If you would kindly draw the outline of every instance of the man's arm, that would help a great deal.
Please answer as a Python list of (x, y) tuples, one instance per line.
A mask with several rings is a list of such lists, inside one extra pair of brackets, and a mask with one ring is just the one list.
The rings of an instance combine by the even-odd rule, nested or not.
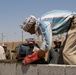
[(22, 62), (23, 65), (29, 64), (39, 59), (44, 57), (46, 52), (47, 51), (39, 50), (38, 52), (34, 52), (33, 54), (26, 56)]

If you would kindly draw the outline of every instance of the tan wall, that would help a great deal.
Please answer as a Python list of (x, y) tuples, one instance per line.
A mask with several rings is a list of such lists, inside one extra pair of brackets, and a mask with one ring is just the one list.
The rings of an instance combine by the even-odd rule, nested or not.
[[(5, 42), (7, 45), (9, 50), (12, 50), (17, 46), (22, 43), (25, 43), (27, 41), (23, 42)], [(39, 45), (41, 45), (41, 41), (37, 40), (39, 41), (34, 41)], [(61, 38), (63, 44), (64, 41), (64, 38), (62, 37), (61, 36), (62, 40)], [(2, 42), (0, 42), (0, 45), (2, 45)], [(52, 43), (53, 45), (54, 47), (54, 43)]]
[[(7, 48), (10, 50), (14, 50), (16, 46), (17, 46), (23, 42), (4, 42), (7, 44)], [(0, 43), (1, 46), (3, 44), (1, 43)]]
[[(14, 50), (16, 46), (17, 46), (22, 43), (26, 43), (24, 42), (5, 42), (7, 45), (9, 50), (10, 50), (10, 53), (11, 61), (13, 57), (14, 59), (14, 55), (15, 54), (11, 53), (11, 50)], [(41, 45), (41, 41), (34, 41), (39, 45)], [(46, 61), (47, 59), (48, 53), (47, 51), (45, 58)], [(64, 40), (62, 38), (62, 44)], [(54, 43), (53, 44), (52, 42), (53, 46), (55, 46)], [(2, 45), (1, 41), (0, 44), (1, 45)]]

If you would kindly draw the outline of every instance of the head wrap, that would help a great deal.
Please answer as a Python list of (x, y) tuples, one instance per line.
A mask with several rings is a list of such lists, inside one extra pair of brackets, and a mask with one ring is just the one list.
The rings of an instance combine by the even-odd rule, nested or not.
[(34, 24), (35, 26), (37, 19), (32, 15), (30, 15), (30, 16), (26, 18), (21, 26), (21, 28), (25, 31), (29, 31)]

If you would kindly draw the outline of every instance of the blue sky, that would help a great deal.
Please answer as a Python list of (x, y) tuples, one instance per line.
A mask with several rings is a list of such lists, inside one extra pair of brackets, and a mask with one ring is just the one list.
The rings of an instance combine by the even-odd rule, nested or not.
[[(63, 9), (67, 10), (76, 11), (76, 0), (0, 0), (0, 42), (2, 39), (2, 32), (4, 35), (4, 41), (14, 41), (15, 39), (15, 41), (19, 40), (17, 41), (21, 40), (21, 31), (22, 31), (20, 27), (20, 25), (27, 16), (32, 15), (36, 16), (38, 18), (42, 16), (44, 14), (49, 11), (58, 9), (59, 10), (63, 10)], [(24, 39), (30, 37), (28, 36), (32, 36), (29, 34), (24, 32)]]

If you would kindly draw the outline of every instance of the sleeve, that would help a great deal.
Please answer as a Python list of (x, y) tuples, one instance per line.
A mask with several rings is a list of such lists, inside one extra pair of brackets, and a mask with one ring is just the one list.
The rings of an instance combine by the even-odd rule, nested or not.
[[(59, 16), (58, 18), (54, 18), (52, 24), (52, 31), (53, 35), (62, 34), (68, 31), (69, 27), (70, 27), (71, 19), (73, 15), (68, 15), (67, 17), (63, 17), (59, 19)], [(56, 21), (57, 19), (57, 23)], [(54, 24), (54, 22), (55, 22), (55, 23)]]

